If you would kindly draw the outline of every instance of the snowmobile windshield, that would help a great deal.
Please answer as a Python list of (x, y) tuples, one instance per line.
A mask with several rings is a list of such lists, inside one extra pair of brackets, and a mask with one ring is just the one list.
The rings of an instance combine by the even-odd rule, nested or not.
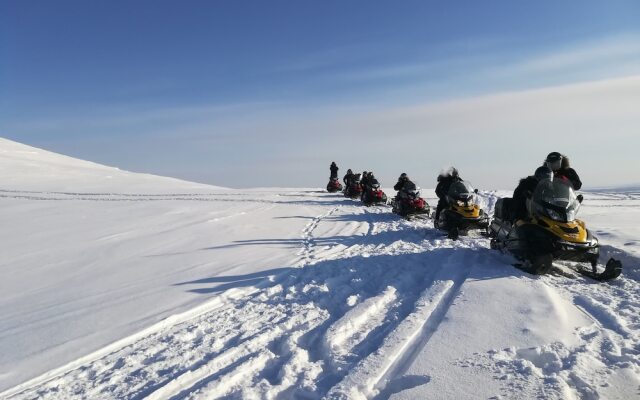
[(570, 222), (575, 220), (580, 204), (574, 191), (570, 183), (560, 180), (543, 180), (537, 185), (532, 197), (532, 213), (537, 216), (545, 216), (560, 222)]
[(407, 191), (407, 193), (410, 197), (415, 198), (419, 198), (420, 196), (420, 188), (415, 186)]
[(403, 185), (402, 189), (406, 191), (406, 192), (410, 192), (416, 190), (416, 185), (412, 182), (407, 182)]
[(462, 203), (459, 205), (466, 205), (474, 203), (475, 196), (475, 192), (472, 186), (468, 182), (464, 181), (459, 181), (451, 184), (451, 185), (448, 191), (448, 196), (450, 200), (457, 203)]
[(375, 182), (377, 183), (372, 183), (371, 186), (373, 189), (378, 189), (380, 187), (379, 183)]

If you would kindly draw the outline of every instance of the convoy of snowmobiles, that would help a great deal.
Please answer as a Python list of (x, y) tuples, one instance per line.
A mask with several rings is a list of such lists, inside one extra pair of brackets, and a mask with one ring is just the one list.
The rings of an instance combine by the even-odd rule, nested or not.
[[(505, 197), (497, 200), (492, 220), (478, 202), (478, 190), (459, 177), (456, 169), (452, 168), (439, 174), (436, 191), (439, 201), (435, 213), (431, 213), (430, 205), (421, 197), (420, 188), (403, 173), (394, 188), (398, 193), (390, 202), (372, 172), (353, 174), (350, 169), (344, 179), (344, 196), (351, 199), (360, 199), (365, 206), (382, 205), (391, 206), (392, 212), (406, 219), (420, 218), (433, 219), (434, 228), (443, 231), (449, 239), (457, 240), (461, 236), (475, 232), (490, 237), (490, 248), (509, 253), (518, 261), (514, 266), (526, 272), (537, 275), (559, 270), (553, 266), (554, 261), (570, 263), (573, 271), (599, 281), (605, 281), (617, 278), (622, 272), (621, 262), (612, 258), (606, 264), (603, 270), (598, 271), (599, 242), (583, 221), (575, 218), (583, 199), (581, 195), (576, 195), (575, 190), (581, 188), (581, 182), (573, 169), (568, 167), (568, 158), (556, 152), (549, 154), (543, 166), (536, 171), (536, 175), (522, 180), (514, 193), (514, 198)], [(332, 162), (330, 179), (326, 190), (334, 194), (343, 188), (337, 177), (337, 166)], [(543, 168), (548, 169), (549, 177), (537, 175)], [(590, 268), (581, 265), (586, 263)]]

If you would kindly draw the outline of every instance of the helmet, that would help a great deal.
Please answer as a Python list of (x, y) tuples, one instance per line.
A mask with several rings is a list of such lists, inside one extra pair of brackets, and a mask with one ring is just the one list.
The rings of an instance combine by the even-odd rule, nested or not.
[(539, 180), (548, 179), (553, 179), (553, 172), (549, 167), (545, 166), (540, 166), (542, 167), (537, 168), (534, 174), (535, 178)]
[(553, 162), (559, 160), (563, 159), (561, 158), (563, 157), (561, 153), (557, 152), (552, 152), (550, 153), (549, 153), (545, 161), (548, 162)]
[(406, 173), (402, 173), (400, 176), (401, 179), (408, 179), (408, 177)]
[(455, 167), (452, 167), (451, 170), (450, 175), (453, 177), (457, 177), (459, 176), (458, 171)]
[(347, 172), (348, 174), (352, 174), (353, 173), (351, 169), (348, 169)]
[(548, 154), (547, 158), (545, 160), (545, 165), (551, 169), (553, 171), (557, 171), (561, 166), (563, 157), (561, 153), (557, 152), (553, 152)]

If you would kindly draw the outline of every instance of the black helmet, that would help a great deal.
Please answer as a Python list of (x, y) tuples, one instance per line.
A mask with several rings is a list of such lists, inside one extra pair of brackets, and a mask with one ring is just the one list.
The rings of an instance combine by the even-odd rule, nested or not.
[(454, 178), (459, 176), (458, 170), (454, 167), (452, 167), (450, 173), (453, 178), (454, 176)]
[(553, 171), (557, 171), (561, 166), (563, 157), (561, 153), (557, 152), (553, 152), (548, 154), (547, 158), (545, 160), (545, 165), (551, 169)]
[(553, 172), (549, 167), (545, 166), (540, 166), (542, 167), (537, 168), (534, 174), (535, 178), (539, 180), (548, 179), (553, 179)]
[(548, 162), (553, 162), (559, 160), (563, 159), (561, 158), (563, 157), (561, 153), (557, 152), (552, 152), (550, 153), (549, 153), (545, 161)]
[(408, 177), (406, 173), (402, 173), (400, 176), (401, 179), (407, 179)]
[(348, 169), (347, 172), (348, 174), (352, 174), (353, 173), (351, 169)]

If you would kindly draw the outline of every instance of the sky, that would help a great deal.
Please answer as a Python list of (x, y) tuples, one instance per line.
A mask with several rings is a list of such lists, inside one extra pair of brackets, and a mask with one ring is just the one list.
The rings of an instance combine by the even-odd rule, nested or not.
[(299, 0), (283, 1), (40, 1), (0, 0), (0, 137), (127, 170), (157, 174), (228, 187), (323, 187), (328, 179), (330, 161), (337, 161), (341, 176), (348, 169), (373, 170), (385, 186), (392, 186), (399, 174), (406, 171), (421, 187), (433, 187), (440, 169), (455, 165), (464, 177), (481, 189), (506, 189), (515, 187), (519, 178), (531, 174), (549, 152), (558, 151), (569, 156), (586, 187), (619, 186), (640, 183), (640, 1), (523, 2), (503, 1), (480, 2)]

